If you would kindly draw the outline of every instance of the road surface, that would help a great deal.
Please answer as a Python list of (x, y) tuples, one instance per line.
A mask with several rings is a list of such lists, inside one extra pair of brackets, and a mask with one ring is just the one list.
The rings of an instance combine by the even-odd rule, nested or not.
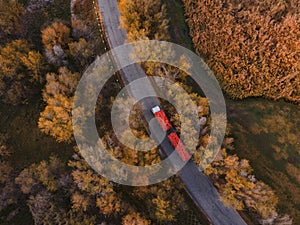
[[(194, 162), (191, 160), (177, 173), (183, 183), (187, 192), (197, 206), (213, 225), (247, 225), (238, 213), (231, 207), (226, 206), (219, 200), (220, 196), (210, 180), (202, 171), (201, 173)], [(120, 14), (117, 3), (117, 0), (98, 0), (98, 5), (104, 30), (108, 44), (111, 49), (124, 44), (127, 37), (126, 31), (120, 28), (119, 17), (120, 19)], [(121, 74), (122, 81), (126, 85), (135, 80), (147, 76), (139, 64), (134, 64), (122, 69)], [(144, 108), (144, 116), (148, 123), (154, 118), (150, 110), (153, 106), (160, 105), (159, 101), (155, 96), (150, 98), (144, 99), (141, 102)], [(137, 98), (146, 93), (155, 93), (150, 81), (149, 82), (145, 82), (141, 88), (135, 88), (134, 90), (130, 90), (132, 97)], [(164, 155), (170, 155), (174, 150), (171, 144), (166, 140), (161, 143), (160, 147)], [(119, 61), (116, 57), (115, 61)]]

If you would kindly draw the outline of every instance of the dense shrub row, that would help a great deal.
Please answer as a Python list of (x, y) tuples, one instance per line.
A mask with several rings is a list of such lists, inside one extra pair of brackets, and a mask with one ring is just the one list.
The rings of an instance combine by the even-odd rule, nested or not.
[(204, 57), (206, 61), (219, 79), (225, 91), (233, 98), (244, 98), (250, 96), (263, 96), (269, 98), (276, 99), (283, 98), (290, 101), (300, 102), (300, 2), (297, 0), (269, 0), (265, 1), (251, 0), (183, 0), (185, 6), (187, 21), (192, 39), (196, 49), (200, 55)]

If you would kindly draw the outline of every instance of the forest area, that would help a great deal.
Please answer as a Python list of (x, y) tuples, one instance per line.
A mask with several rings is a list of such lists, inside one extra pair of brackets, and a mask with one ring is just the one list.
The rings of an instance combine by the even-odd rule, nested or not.
[(229, 0), (223, 1), (219, 0), (215, 1), (204, 0), (199, 1), (195, 0), (183, 0), (188, 25), (190, 29), (190, 35), (194, 44), (196, 51), (202, 56), (218, 78), (225, 92), (232, 98), (241, 99), (252, 96), (274, 99), (283, 99), (294, 102), (299, 103), (300, 99), (300, 78), (299, 74), (300, 68), (300, 49), (299, 38), (300, 32), (299, 28), (300, 20), (300, 4), (298, 0), (284, 1), (275, 0), (265, 1), (241, 1)]
[[(95, 10), (93, 2), (88, 0), (72, 0), (71, 2), (62, 0), (0, 0), (0, 123), (0, 224), (28, 224), (46, 225), (67, 224), (74, 225), (111, 224), (134, 225), (165, 224), (206, 224), (194, 207), (176, 175), (160, 183), (144, 187), (132, 187), (119, 185), (108, 180), (97, 173), (88, 165), (80, 154), (73, 136), (72, 119), (72, 107), (75, 89), (84, 72), (97, 56), (105, 53), (105, 47), (101, 38), (99, 13)], [(194, 46), (197, 52), (205, 58), (218, 77), (225, 91), (233, 98), (244, 98), (250, 96), (261, 96), (274, 99), (282, 98), (294, 102), (299, 102), (299, 63), (299, 54), (294, 54), (299, 51), (299, 13), (296, 0), (287, 5), (278, 5), (272, 11), (274, 18), (284, 14), (282, 21), (275, 21), (270, 16), (268, 24), (263, 23), (262, 15), (254, 20), (261, 23), (258, 30), (264, 34), (277, 32), (274, 37), (281, 48), (272, 48), (273, 39), (268, 41), (258, 33), (254, 34), (258, 41), (251, 38), (252, 27), (246, 24), (251, 24), (252, 14), (263, 13), (270, 2), (260, 3), (259, 7), (266, 7), (257, 13), (248, 1), (236, 7), (233, 3), (224, 4), (202, 1), (184, 1), (187, 21)], [(294, 218), (278, 209), (279, 200), (276, 191), (257, 177), (248, 160), (240, 157), (229, 125), (219, 156), (205, 171), (217, 188), (224, 203), (232, 206), (240, 212), (249, 224), (282, 225), (294, 224)], [(174, 35), (170, 28), (174, 22), (168, 4), (161, 0), (119, 0), (121, 26), (128, 31), (128, 41), (157, 39), (171, 41)], [(118, 159), (128, 164), (142, 166), (155, 164), (161, 160), (157, 148), (147, 152), (139, 152), (121, 145), (114, 134), (110, 122), (110, 110), (121, 87), (115, 74), (106, 84), (97, 101), (96, 116), (97, 129), (101, 140), (106, 143), (111, 154)], [(142, 65), (148, 76), (156, 75), (169, 78), (189, 92), (190, 97), (197, 103), (199, 116), (203, 130), (193, 157), (194, 161), (199, 164), (206, 156), (203, 151), (210, 137), (210, 119), (207, 99), (191, 87), (187, 75), (178, 69), (168, 65), (155, 63), (143, 63)], [(141, 109), (137, 103), (130, 114), (131, 129), (140, 138), (147, 137), (146, 125), (141, 115)], [(178, 114), (170, 104), (164, 103), (166, 111), (175, 127), (179, 130)], [(168, 87), (167, 93), (172, 100), (179, 102), (184, 100), (182, 96), (177, 96), (176, 85)], [(123, 108), (132, 100), (126, 95), (118, 104), (121, 118)], [(228, 10), (222, 10), (224, 17), (216, 17), (227, 24), (207, 19), (218, 13), (223, 6)], [(240, 43), (235, 46), (227, 44), (232, 33)], [(258, 50), (257, 43), (267, 43), (262, 52), (253, 52)], [(233, 24), (232, 12), (236, 13), (242, 19)], [(245, 41), (244, 32), (240, 28), (249, 29), (249, 38)], [(222, 32), (224, 39), (216, 39), (217, 32)], [(272, 57), (284, 59), (277, 65)], [(249, 67), (248, 63), (255, 62), (262, 62)], [(288, 29), (293, 31), (287, 35), (284, 31)], [(205, 14), (199, 14), (198, 9), (204, 10)], [(238, 22), (245, 25), (238, 28)], [(128, 138), (126, 131), (122, 137)], [(264, 122), (270, 123), (267, 117)], [(290, 170), (297, 171), (292, 166)], [(239, 46), (238, 50), (233, 47)]]

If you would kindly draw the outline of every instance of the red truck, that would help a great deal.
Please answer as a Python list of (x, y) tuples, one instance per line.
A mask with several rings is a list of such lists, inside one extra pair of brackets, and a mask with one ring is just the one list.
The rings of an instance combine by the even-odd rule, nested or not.
[(172, 126), (165, 113), (163, 110), (161, 110), (159, 106), (156, 106), (151, 109), (153, 110), (151, 110), (158, 122), (164, 131), (167, 131), (171, 129), (172, 127)]
[(168, 136), (167, 136), (170, 142), (180, 157), (184, 162), (188, 161), (191, 157), (191, 156), (184, 146), (176, 132), (173, 128), (170, 122), (165, 113), (159, 106), (156, 106), (151, 109), (151, 110), (161, 127), (164, 131), (166, 131)]

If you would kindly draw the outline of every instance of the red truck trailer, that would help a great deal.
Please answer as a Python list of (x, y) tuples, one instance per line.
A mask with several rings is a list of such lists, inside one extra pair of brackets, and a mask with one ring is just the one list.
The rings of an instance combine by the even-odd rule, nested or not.
[(191, 156), (184, 146), (176, 132), (173, 128), (165, 113), (159, 106), (156, 106), (151, 109), (151, 110), (155, 117), (158, 121), (160, 125), (164, 131), (167, 131), (169, 140), (182, 160), (185, 162), (191, 158)]
[(163, 110), (161, 110), (159, 106), (156, 106), (151, 109), (153, 110), (151, 110), (154, 115), (158, 121), (160, 125), (164, 131), (167, 131), (172, 128), (172, 126), (165, 113)]
[(176, 132), (173, 132), (169, 134), (168, 137), (169, 140), (175, 149), (178, 154), (184, 162), (190, 159), (191, 157), (191, 156), (181, 141)]

